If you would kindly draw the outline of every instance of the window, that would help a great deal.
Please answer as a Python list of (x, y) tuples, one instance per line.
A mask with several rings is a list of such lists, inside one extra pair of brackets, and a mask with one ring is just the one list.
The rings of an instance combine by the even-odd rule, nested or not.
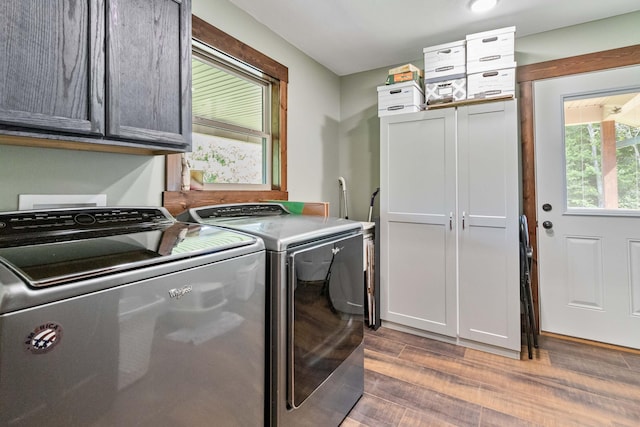
[(192, 177), (197, 176), (196, 182), (202, 183), (205, 189), (228, 189), (230, 184), (237, 188), (270, 189), (271, 116), (270, 109), (271, 79), (259, 71), (194, 40), (192, 62), (192, 99), (193, 137), (192, 152), (186, 155), (191, 171)]
[(595, 96), (565, 99), (564, 103), (566, 183), (567, 208), (575, 210), (640, 210), (640, 91), (599, 94)]
[[(176, 214), (187, 208), (207, 204), (260, 201), (270, 199), (286, 200), (286, 141), (288, 69), (284, 66), (193, 15), (192, 20), (193, 49), (192, 54), (192, 87), (193, 143), (190, 158), (191, 166), (203, 182), (202, 191), (181, 191), (182, 158), (179, 154), (166, 156), (166, 190), (163, 194), (163, 204), (171, 213)], [(225, 90), (218, 88), (216, 96), (207, 103), (205, 79), (212, 83), (222, 83)]]

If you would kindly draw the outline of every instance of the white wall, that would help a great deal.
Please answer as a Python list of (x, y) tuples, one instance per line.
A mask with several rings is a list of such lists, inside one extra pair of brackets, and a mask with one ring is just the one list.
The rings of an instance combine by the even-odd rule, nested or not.
[[(370, 197), (373, 190), (379, 186), (379, 120), (377, 116), (377, 94), (376, 87), (384, 84), (388, 69), (401, 64), (390, 64), (386, 67), (341, 77), (340, 167), (340, 171), (350, 185), (349, 209), (351, 219), (366, 219)], [(520, 38), (516, 36), (516, 58), (518, 65), (522, 65), (638, 44), (640, 44), (640, 12), (633, 13)], [(404, 63), (412, 63), (419, 67), (423, 67), (422, 52), (416, 52), (416, 58), (407, 58)], [(378, 213), (378, 204), (376, 199), (374, 215)], [(464, 38), (465, 34), (460, 34), (458, 38)], [(425, 40), (425, 47), (430, 44)]]
[[(289, 68), (288, 161), (288, 187), (291, 200), (329, 201), (332, 215), (338, 214), (339, 188), (338, 184), (339, 162), (340, 80), (337, 76), (302, 53), (226, 0), (192, 0), (194, 14), (276, 60)], [(0, 145), (0, 210), (17, 210), (19, 194), (67, 194), (106, 193), (108, 204), (116, 206), (132, 205), (143, 206), (156, 206), (161, 204), (161, 194), (164, 189), (164, 156), (142, 156), (9, 146)]]

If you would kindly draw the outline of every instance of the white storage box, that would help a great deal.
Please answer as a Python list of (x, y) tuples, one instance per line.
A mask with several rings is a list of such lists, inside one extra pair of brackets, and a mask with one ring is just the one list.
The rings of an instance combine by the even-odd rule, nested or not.
[(466, 75), (466, 65), (465, 40), (462, 40), (454, 42), (423, 48), (425, 73), (424, 74), (425, 81), (441, 81), (447, 79), (454, 79)]
[(420, 106), (414, 105), (395, 105), (387, 107), (386, 109), (378, 109), (378, 117), (386, 116), (391, 115), (408, 113), (417, 112), (421, 111)]
[(496, 55), (488, 56), (478, 61), (472, 61), (467, 63), (467, 71), (468, 75), (499, 69), (504, 69), (515, 68), (517, 64), (514, 60), (514, 55), (502, 56)]
[(472, 34), (466, 36), (467, 58), (467, 73), (472, 74), (491, 70), (511, 68), (515, 67), (514, 57), (515, 45), (515, 27), (508, 27), (491, 31)]
[(489, 98), (510, 95), (515, 95), (515, 68), (511, 68), (499, 70), (489, 71), (481, 73), (471, 74), (467, 76), (467, 94), (468, 99), (485, 98)]
[(380, 86), (377, 88), (378, 94), (378, 117), (382, 116), (410, 112), (415, 112), (420, 111), (420, 107), (424, 102), (424, 92), (416, 81), (408, 81), (396, 84)]
[(467, 86), (466, 77), (459, 78), (435, 82), (431, 82), (425, 83), (425, 97), (427, 104), (431, 100), (441, 100), (449, 98), (453, 101), (457, 101), (467, 99)]

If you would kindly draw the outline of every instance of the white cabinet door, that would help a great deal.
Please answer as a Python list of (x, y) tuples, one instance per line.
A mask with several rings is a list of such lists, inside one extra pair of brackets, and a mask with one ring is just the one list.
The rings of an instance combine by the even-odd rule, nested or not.
[(516, 100), (475, 105), (458, 108), (458, 216), (459, 236), (458, 245), (459, 267), (459, 337), (514, 350), (520, 350), (519, 251), (518, 219), (519, 211), (518, 147), (516, 105)]
[(460, 343), (480, 343), (515, 351), (520, 351), (520, 327), (518, 227), (519, 199), (518, 151), (516, 101), (506, 101), (429, 111), (381, 119), (381, 242), (381, 318), (385, 321), (447, 336), (458, 337)]
[(455, 110), (445, 109), (381, 119), (381, 319), (388, 321), (444, 335), (455, 336), (457, 319), (456, 272), (456, 232), (454, 215), (455, 211)]

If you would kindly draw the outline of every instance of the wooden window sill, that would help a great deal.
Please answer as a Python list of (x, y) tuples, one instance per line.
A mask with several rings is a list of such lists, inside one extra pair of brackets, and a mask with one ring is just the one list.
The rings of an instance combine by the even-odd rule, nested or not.
[(266, 200), (288, 200), (288, 192), (279, 190), (255, 191), (212, 191), (204, 190), (202, 191), (163, 191), (163, 206), (174, 216), (190, 208), (219, 204), (258, 202)]

